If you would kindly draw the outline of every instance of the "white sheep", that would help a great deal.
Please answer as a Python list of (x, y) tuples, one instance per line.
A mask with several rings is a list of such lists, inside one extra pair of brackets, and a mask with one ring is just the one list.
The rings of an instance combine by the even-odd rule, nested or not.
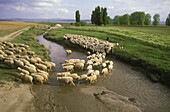
[(88, 65), (90, 66), (87, 66), (87, 70), (92, 70), (93, 66), (92, 65)]
[(31, 73), (36, 73), (38, 71), (34, 68), (30, 67), (26, 65), (24, 67)]
[(67, 66), (63, 66), (64, 69), (66, 69), (66, 71), (74, 71), (74, 66), (73, 65), (69, 65)]
[(102, 63), (102, 67), (104, 68), (108, 65), (106, 63)]
[(43, 73), (40, 73), (40, 72), (36, 74), (44, 77), (44, 81), (47, 81), (48, 79), (48, 75), (47, 75)]
[(75, 68), (79, 69), (83, 69), (84, 67), (84, 63), (80, 62), (79, 62), (75, 64)]
[(67, 55), (68, 54), (71, 54), (73, 52), (70, 50), (66, 50)]
[(95, 70), (88, 70), (87, 75), (91, 75), (94, 71)]
[(90, 81), (90, 83), (94, 83), (92, 82), (97, 81), (97, 76), (95, 75), (93, 75), (88, 77), (85, 79)]
[(47, 71), (47, 66), (44, 66), (46, 65), (35, 63), (37, 64), (35, 64), (38, 69), (45, 71)]
[(33, 77), (29, 75), (22, 73), (20, 73), (21, 78), (25, 81), (27, 81), (31, 83), (32, 85), (33, 83)]
[(61, 81), (67, 84), (69, 83), (73, 85), (74, 87), (75, 85), (73, 82), (73, 78), (68, 76), (66, 77), (57, 77), (57, 80)]
[(20, 67), (24, 67), (24, 63), (20, 60), (17, 60), (16, 58), (15, 62), (16, 66)]
[(109, 69), (105, 68), (103, 69), (102, 70), (102, 74), (104, 75), (108, 74), (108, 70)]
[(81, 81), (80, 80), (88, 79), (86, 78), (88, 77), (87, 74), (84, 74), (79, 76), (78, 75), (77, 80)]
[(43, 76), (35, 74), (36, 73), (32, 73), (31, 76), (33, 77), (34, 81), (41, 82), (39, 83), (43, 84), (44, 78)]
[(111, 63), (108, 67), (109, 72), (110, 71), (113, 70), (113, 65)]
[(56, 74), (58, 75), (56, 76), (66, 76), (72, 74), (69, 72), (61, 72)]
[(95, 70), (92, 74), (93, 75), (100, 76), (100, 71), (99, 70)]
[(19, 67), (18, 66), (18, 70), (27, 75), (29, 75), (29, 72), (26, 70)]

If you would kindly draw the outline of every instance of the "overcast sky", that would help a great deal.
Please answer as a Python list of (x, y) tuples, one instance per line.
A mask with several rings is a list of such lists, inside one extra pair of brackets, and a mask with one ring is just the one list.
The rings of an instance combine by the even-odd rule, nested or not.
[(135, 11), (143, 11), (146, 13), (150, 13), (153, 18), (154, 13), (159, 13), (160, 15), (161, 21), (165, 21), (165, 20), (170, 12), (170, 0), (0, 0), (0, 18), (27, 18), (31, 19), (48, 18), (55, 18), (70, 19), (74, 19), (75, 17), (75, 11), (78, 10), (80, 11), (81, 19), (90, 19), (91, 17), (91, 13), (94, 8), (98, 6), (105, 7), (108, 9), (108, 15), (113, 19), (115, 15), (122, 15), (127, 13), (130, 14)]

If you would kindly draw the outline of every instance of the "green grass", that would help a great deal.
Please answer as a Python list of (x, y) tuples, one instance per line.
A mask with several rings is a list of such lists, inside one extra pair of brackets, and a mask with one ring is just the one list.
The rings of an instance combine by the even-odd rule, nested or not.
[[(22, 43), (30, 46), (30, 51), (34, 51), (36, 54), (37, 55), (41, 56), (44, 61), (44, 59), (46, 60), (50, 60), (49, 53), (49, 51), (42, 45), (40, 45), (36, 37), (38, 35), (39, 35), (43, 34), (46, 30), (46, 29), (38, 27), (39, 28), (32, 27), (27, 31), (26, 31), (19, 36), (14, 40), (10, 41), (13, 43)], [(17, 73), (19, 73), (17, 69), (15, 68), (17, 67), (14, 67), (12, 68), (6, 65), (2, 62), (0, 62), (0, 82), (7, 81), (16, 80), (17, 78)]]
[[(124, 27), (120, 26), (118, 27), (114, 26), (110, 26), (108, 27), (79, 27), (60, 29), (56, 29), (51, 31), (50, 33), (57, 32), (55, 36), (50, 35), (46, 36), (45, 37), (50, 40), (57, 42), (61, 41), (64, 35), (67, 34), (76, 34), (89, 36), (99, 38), (97, 39), (103, 40), (105, 41), (107, 37), (110, 37), (110, 42), (114, 43), (117, 42), (125, 48), (123, 50), (115, 49), (115, 56), (120, 59), (134, 66), (139, 67), (139, 69), (151, 78), (156, 81), (155, 79), (156, 79), (164, 83), (166, 83), (170, 84), (170, 36), (169, 32), (167, 32), (170, 28), (168, 27), (146, 27), (146, 30), (145, 27)], [(154, 32), (158, 32), (159, 33), (154, 33)]]

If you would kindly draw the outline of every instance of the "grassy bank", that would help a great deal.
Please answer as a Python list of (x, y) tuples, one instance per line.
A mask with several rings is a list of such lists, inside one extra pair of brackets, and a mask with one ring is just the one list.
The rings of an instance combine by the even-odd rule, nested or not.
[[(170, 85), (170, 51), (170, 43), (169, 39), (170, 35), (169, 32), (165, 32), (170, 28), (168, 27), (161, 28), (159, 27), (148, 27), (148, 30), (144, 30), (143, 27), (121, 27), (112, 26), (108, 27), (77, 27), (73, 28), (57, 29), (53, 30), (48, 34), (46, 36), (47, 39), (54, 41), (58, 43), (62, 43), (62, 37), (66, 34), (76, 34), (90, 36), (95, 37), (101, 40), (105, 41), (108, 36), (110, 38), (110, 42), (116, 42), (120, 43), (120, 45), (124, 46), (124, 50), (115, 49), (115, 56), (120, 59), (127, 63), (131, 64), (137, 68), (145, 74), (151, 79), (156, 82), (161, 82)], [(153, 32), (157, 32), (155, 30), (160, 33), (155, 33)], [(55, 37), (54, 33), (56, 33)]]
[[(38, 35), (44, 34), (43, 33), (47, 30), (43, 27), (39, 28), (41, 27), (35, 28), (36, 27), (31, 27), (30, 29), (22, 34), (17, 38), (16, 39), (11, 41), (13, 43), (22, 43), (30, 46), (30, 51), (33, 51), (38, 55), (42, 56), (42, 59), (46, 59), (50, 60), (49, 53), (49, 51), (42, 45), (40, 45), (36, 37)], [(4, 84), (4, 81), (19, 80), (16, 77), (16, 75), (18, 72), (16, 68), (12, 68), (6, 65), (2, 62), (0, 62), (0, 84)]]

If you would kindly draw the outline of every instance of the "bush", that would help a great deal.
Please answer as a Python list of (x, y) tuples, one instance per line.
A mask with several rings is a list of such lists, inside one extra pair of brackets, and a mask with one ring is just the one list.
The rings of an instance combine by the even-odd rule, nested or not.
[(80, 21), (81, 25), (82, 26), (86, 26), (87, 22), (83, 21)]
[(79, 21), (81, 22), (76, 22), (75, 25), (78, 26), (86, 26), (87, 22), (83, 21)]
[(81, 23), (80, 22), (76, 22), (75, 25), (77, 26), (81, 26)]
[(74, 25), (74, 23), (70, 23), (70, 25)]

